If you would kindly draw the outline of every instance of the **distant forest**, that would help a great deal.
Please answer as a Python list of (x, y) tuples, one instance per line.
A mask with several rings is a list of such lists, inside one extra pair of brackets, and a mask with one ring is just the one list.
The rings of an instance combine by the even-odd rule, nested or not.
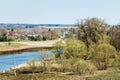
[(67, 27), (72, 26), (76, 26), (73, 24), (8, 24), (0, 23), (0, 28), (4, 28), (8, 29), (15, 28), (28, 28), (41, 27), (46, 27), (44, 26), (50, 27), (54, 27), (65, 26), (69, 26)]

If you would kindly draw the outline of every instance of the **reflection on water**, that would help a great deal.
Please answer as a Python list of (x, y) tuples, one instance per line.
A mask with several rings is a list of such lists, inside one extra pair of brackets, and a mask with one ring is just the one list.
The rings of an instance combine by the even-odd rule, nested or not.
[[(37, 61), (37, 60), (41, 60), (38, 58), (38, 54), (41, 54), (41, 52), (24, 52), (20, 54), (14, 54), (10, 55), (0, 56), (0, 72), (4, 70), (11, 69), (9, 68), (14, 67), (14, 61), (16, 66), (24, 63), (31, 59), (33, 59)], [(49, 51), (44, 51), (44, 53), (48, 54), (49, 53), (51, 52)], [(42, 51), (42, 53), (43, 53), (43, 52)], [(48, 56), (49, 58), (49, 55)]]

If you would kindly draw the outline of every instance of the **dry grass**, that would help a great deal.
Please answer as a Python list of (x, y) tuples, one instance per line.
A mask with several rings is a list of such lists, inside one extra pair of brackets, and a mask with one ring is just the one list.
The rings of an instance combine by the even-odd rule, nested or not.
[(60, 73), (49, 73), (51, 74), (47, 73), (37, 73), (33, 74), (18, 74), (17, 76), (4, 74), (0, 75), (0, 80), (85, 80), (79, 77), (81, 76), (77, 75), (67, 75)]
[(8, 42), (0, 42), (0, 51), (7, 51), (18, 50), (28, 48), (41, 47), (41, 48), (44, 47), (51, 47), (57, 42), (61, 40), (59, 39), (60, 40), (56, 40), (42, 41), (31, 41), (17, 42), (10, 42), (10, 45), (8, 45)]
[(31, 73), (23, 74), (21, 73), (22, 74), (17, 74), (17, 76), (14, 76), (14, 74), (10, 74), (4, 73), (5, 74), (0, 74), (0, 80), (119, 80), (120, 78), (120, 71), (100, 71), (99, 73), (99, 71), (94, 75), (82, 75), (82, 76), (75, 74), (70, 74), (72, 75), (68, 74), (65, 74), (61, 72), (49, 73)]

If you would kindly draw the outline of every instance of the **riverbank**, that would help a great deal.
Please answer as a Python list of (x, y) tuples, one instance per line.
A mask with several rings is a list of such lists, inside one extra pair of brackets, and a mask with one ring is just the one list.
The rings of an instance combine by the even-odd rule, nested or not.
[(18, 52), (29, 51), (39, 50), (48, 49), (52, 49), (54, 44), (59, 41), (61, 40), (59, 38), (58, 40), (54, 40), (42, 41), (33, 41), (19, 42), (11, 42), (10, 41), (11, 45), (8, 45), (8, 42), (0, 42), (0, 55), (10, 54), (16, 52), (20, 53)]
[[(17, 72), (17, 76), (14, 76), (13, 72), (11, 74), (11, 71), (9, 71), (5, 73), (0, 73), (0, 80), (4, 79), (5, 80), (17, 80), (15, 79), (20, 80), (31, 80), (29, 79), (36, 80), (40, 80), (38, 79), (43, 80), (69, 80), (67, 79), (72, 80), (100, 80), (98, 79), (103, 80), (110, 80), (108, 79), (113, 80), (119, 80), (120, 78), (120, 71), (118, 70), (111, 70), (113, 69), (109, 70), (111, 69), (107, 70), (99, 70), (94, 73), (96, 74), (89, 74), (79, 75), (73, 72), (61, 72), (57, 71), (51, 72), (47, 72), (41, 73), (40, 71), (39, 73), (37, 72), (28, 71), (27, 73), (27, 68), (25, 68), (26, 67), (30, 66), (29, 65), (25, 63), (26, 64), (22, 64), (16, 67), (19, 68), (20, 68)], [(38, 64), (38, 63), (41, 64), (38, 62), (35, 63)], [(23, 66), (24, 68), (22, 69)], [(15, 70), (11, 70), (13, 71)], [(28, 69), (29, 71), (29, 68)]]

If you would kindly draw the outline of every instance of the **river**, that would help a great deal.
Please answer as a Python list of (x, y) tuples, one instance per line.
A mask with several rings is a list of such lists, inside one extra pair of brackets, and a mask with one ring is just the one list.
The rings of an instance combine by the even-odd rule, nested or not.
[(30, 60), (30, 59), (34, 59), (36, 61), (40, 60), (40, 58), (39, 56), (38, 58), (39, 54), (46, 53), (47, 58), (48, 57), (51, 55), (47, 54), (51, 52), (52, 51), (43, 51), (45, 52), (41, 51), (43, 52), (33, 51), (35, 52), (23, 52), (19, 54), (15, 54), (15, 53), (11, 55), (8, 55), (0, 56), (0, 72), (5, 71), (3, 70), (8, 70), (13, 67), (16, 66), (17, 66), (26, 62)]

